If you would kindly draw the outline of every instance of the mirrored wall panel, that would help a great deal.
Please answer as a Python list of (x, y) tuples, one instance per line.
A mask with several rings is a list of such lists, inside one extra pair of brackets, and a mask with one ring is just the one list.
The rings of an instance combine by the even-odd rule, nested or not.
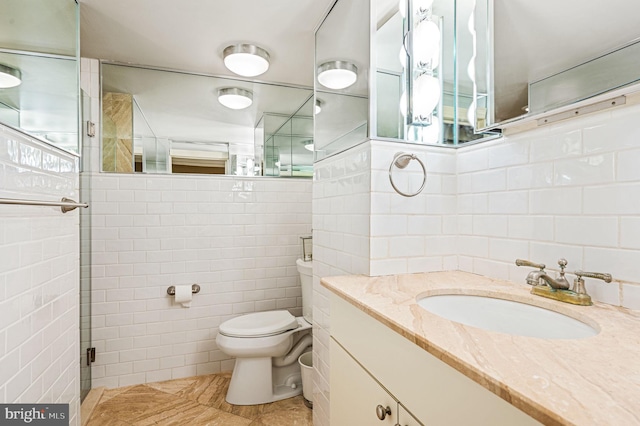
[(344, 150), (368, 139), (369, 134), (370, 34), (370, 0), (340, 0), (333, 7), (315, 34), (316, 58), (316, 115), (315, 138), (316, 160)]
[(314, 145), (313, 128), (314, 100), (311, 96), (304, 105), (291, 116), (285, 116), (265, 113), (256, 131), (256, 166), (262, 168), (264, 176), (293, 177), (313, 177), (313, 159)]
[(476, 123), (474, 95), (476, 44), (485, 40), (486, 24), (475, 16), (476, 0), (402, 0), (398, 2), (383, 0), (373, 0), (375, 24), (376, 133), (377, 137), (399, 139), (414, 143), (456, 145), (488, 138), (495, 135), (475, 132)]
[[(475, 67), (479, 92), (487, 91), (486, 99), (477, 99), (478, 105), (485, 103), (486, 109), (477, 112), (483, 119), (486, 128), (498, 128), (529, 117), (546, 113), (636, 83), (640, 80), (640, 60), (638, 42), (640, 34), (637, 17), (640, 13), (640, 3), (623, 0), (613, 0), (603, 3), (592, 0), (568, 0), (564, 1), (542, 0), (535, 2), (524, 0), (482, 0), (477, 3), (476, 17), (485, 14), (485, 19), (490, 23), (487, 43), (479, 43)], [(481, 74), (486, 69), (489, 73)]]
[[(298, 120), (294, 116), (308, 103), (304, 117), (312, 130), (313, 116), (309, 99), (313, 96), (311, 89), (132, 66), (102, 63), (103, 128), (102, 133), (102, 171), (125, 173), (179, 173), (222, 174), (248, 176), (307, 176), (291, 172), (312, 163), (312, 152), (304, 149), (306, 157), (297, 155), (297, 145), (293, 140), (301, 131), (296, 127)], [(268, 145), (266, 137), (272, 137), (278, 134), (279, 161), (264, 154)], [(257, 135), (268, 121), (269, 126), (260, 139)], [(279, 117), (279, 125), (271, 124), (271, 117)], [(307, 128), (305, 138), (313, 140), (313, 134)], [(276, 172), (273, 168), (277, 162), (282, 169)], [(288, 138), (290, 143), (284, 143), (280, 138)]]
[(0, 28), (0, 122), (23, 131), (44, 141), (69, 151), (78, 152), (79, 105), (78, 26), (78, 6), (74, 0), (3, 0), (0, 4), (0, 14), (2, 21)]

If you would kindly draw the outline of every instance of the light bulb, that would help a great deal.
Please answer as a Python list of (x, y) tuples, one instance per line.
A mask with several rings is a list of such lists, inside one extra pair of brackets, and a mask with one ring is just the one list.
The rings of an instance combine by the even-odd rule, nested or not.
[(467, 73), (469, 77), (472, 82), (475, 82), (475, 58), (472, 58), (469, 63), (467, 69)]
[(431, 125), (423, 127), (422, 136), (422, 141), (425, 143), (435, 143), (439, 142), (440, 136), (440, 121), (437, 117), (433, 117)]
[(403, 91), (400, 98), (399, 105), (400, 111), (402, 116), (406, 118), (407, 112), (407, 98), (406, 91)]
[(403, 69), (406, 69), (407, 55), (407, 53), (403, 45), (400, 47), (399, 56), (398, 55), (399, 59), (401, 65)]
[(467, 119), (470, 125), (475, 128), (475, 117), (476, 103), (474, 99), (469, 106), (467, 110)]
[(431, 64), (431, 69), (435, 69), (438, 65), (440, 53), (440, 49), (441, 35), (440, 30), (436, 24), (428, 19), (419, 24), (417, 28), (414, 31), (413, 46), (415, 62), (416, 66), (420, 63), (427, 64)]
[(223, 88), (218, 90), (218, 101), (223, 105), (228, 108), (236, 110), (243, 109), (249, 107), (252, 103), (253, 95), (251, 91), (246, 90), (238, 88)]
[(430, 75), (424, 74), (415, 81), (413, 96), (413, 112), (415, 117), (428, 117), (435, 109), (440, 99), (440, 84), (438, 79)]
[(406, 18), (407, 12), (406, 14), (407, 8), (407, 0), (399, 0), (398, 8), (401, 16), (404, 20)]
[(20, 85), (22, 81), (22, 77), (21, 72), (17, 69), (10, 67), (6, 65), (0, 64), (0, 89), (11, 88)]
[(328, 88), (338, 90), (346, 88), (354, 84), (357, 80), (357, 68), (355, 65), (345, 61), (331, 61), (321, 64), (318, 68), (318, 82)]
[(236, 74), (247, 77), (253, 77), (262, 74), (268, 70), (270, 57), (267, 51), (257, 46), (250, 44), (238, 44), (229, 46), (223, 50), (223, 62), (228, 69)]

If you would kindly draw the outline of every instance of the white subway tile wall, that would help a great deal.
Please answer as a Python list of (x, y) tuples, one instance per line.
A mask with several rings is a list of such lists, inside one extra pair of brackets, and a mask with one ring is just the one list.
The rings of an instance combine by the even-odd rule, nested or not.
[[(101, 95), (100, 72), (100, 63), (98, 59), (81, 58), (80, 69), (81, 67), (80, 81), (81, 89), (86, 97), (87, 106), (83, 104), (83, 119), (82, 158), (81, 171), (100, 171), (101, 112)], [(95, 136), (91, 138), (85, 137), (88, 122), (92, 122), (94, 126)]]
[[(332, 204), (324, 199), (325, 186), (333, 187), (332, 198), (342, 200), (359, 191), (349, 180), (331, 179), (333, 166), (339, 170), (344, 160), (371, 147), (370, 242), (369, 275), (457, 269), (522, 283), (527, 271), (514, 265), (514, 259), (520, 257), (547, 264), (549, 270), (558, 270), (556, 261), (563, 256), (569, 261), (568, 272), (579, 269), (612, 273), (613, 284), (587, 278), (585, 286), (596, 301), (640, 310), (640, 277), (637, 266), (640, 262), (640, 171), (635, 160), (640, 159), (640, 105), (636, 104), (505, 137), (500, 140), (453, 150), (378, 142), (372, 142), (317, 163), (314, 191), (314, 230), (335, 229), (343, 217), (331, 214), (341, 203)], [(321, 340), (314, 338), (315, 391), (321, 394), (321, 409), (314, 410), (314, 426), (329, 425), (329, 355), (323, 343), (329, 336), (329, 308), (323, 289), (316, 283), (313, 315), (322, 315)], [(426, 164), (429, 179), (423, 195), (407, 200), (401, 200), (388, 183), (388, 166), (397, 151), (416, 152)], [(338, 234), (321, 246), (322, 272), (314, 271), (315, 279), (337, 273), (367, 273), (365, 268), (358, 272), (336, 269), (337, 262), (351, 254), (344, 252)], [(415, 185), (418, 177), (409, 169), (405, 180), (398, 175), (399, 185)]]
[[(246, 178), (184, 175), (125, 175), (92, 174), (92, 332), (97, 354), (92, 370), (93, 387), (104, 386), (111, 388), (231, 370), (234, 361), (217, 349), (215, 340), (220, 322), (240, 314), (275, 309), (288, 309), (295, 315), (301, 315), (301, 289), (295, 260), (303, 255), (300, 237), (311, 234), (311, 181), (295, 179)], [(201, 292), (195, 295), (190, 309), (175, 303), (167, 293), (169, 285), (200, 284)]]
[[(313, 190), (314, 265), (314, 426), (329, 425), (329, 308), (327, 291), (320, 284), (320, 278), (332, 275), (355, 274), (378, 275), (420, 272), (457, 268), (456, 245), (457, 221), (455, 217), (456, 177), (455, 151), (416, 145), (409, 146), (378, 141), (369, 141), (341, 154), (316, 163)], [(414, 153), (424, 162), (427, 172), (427, 183), (422, 193), (414, 197), (403, 197), (394, 191), (389, 180), (389, 167), (396, 153), (400, 151)], [(416, 161), (412, 161), (404, 170), (394, 170), (394, 182), (402, 191), (411, 192), (417, 190), (422, 182), (422, 170)]]
[[(80, 386), (79, 367), (79, 311), (78, 288), (79, 262), (78, 236), (79, 230), (78, 211), (62, 214), (60, 208), (32, 206), (0, 205), (0, 312), (0, 400), (4, 403), (70, 403), (70, 425), (79, 425)], [(59, 201), (63, 196), (77, 199), (78, 177), (78, 161), (75, 157), (0, 125), (0, 197), (54, 201)]]
[(320, 279), (327, 276), (351, 274), (369, 274), (370, 239), (369, 232), (370, 224), (369, 220), (372, 202), (371, 185), (371, 152), (370, 143), (364, 143), (346, 152), (323, 160), (314, 165), (313, 201), (313, 286), (313, 344), (314, 388), (313, 392), (314, 408), (314, 425), (329, 426), (329, 308), (328, 291), (320, 285)]
[[(455, 241), (457, 232), (456, 215), (456, 150), (416, 145), (402, 145), (395, 143), (376, 141), (371, 141), (371, 167), (372, 193), (371, 220), (371, 242), (370, 275), (375, 276), (392, 274), (425, 272), (448, 269), (455, 266), (455, 261), (451, 262), (451, 257), (456, 256)], [(406, 197), (397, 193), (390, 184), (389, 169), (395, 155), (400, 152), (415, 153), (424, 164), (427, 176), (426, 185), (421, 193), (412, 197)], [(403, 169), (392, 167), (392, 177), (397, 188), (408, 194), (416, 193), (424, 179), (422, 169), (417, 160), (413, 160)]]
[[(471, 218), (459, 231), (460, 268), (492, 277), (509, 279), (516, 282), (524, 282), (527, 270), (513, 266), (514, 259), (519, 257), (546, 264), (549, 270), (558, 271), (557, 261), (561, 256), (568, 260), (568, 273), (579, 269), (612, 273), (615, 282), (608, 284), (598, 280), (586, 279), (587, 289), (594, 299), (606, 303), (637, 309), (640, 278), (637, 266), (640, 261), (640, 175), (636, 159), (640, 159), (640, 105), (635, 104), (543, 127), (484, 144), (458, 149), (459, 213)], [(477, 203), (475, 197), (487, 197), (488, 207)], [(487, 164), (486, 168), (474, 168), (473, 164)]]

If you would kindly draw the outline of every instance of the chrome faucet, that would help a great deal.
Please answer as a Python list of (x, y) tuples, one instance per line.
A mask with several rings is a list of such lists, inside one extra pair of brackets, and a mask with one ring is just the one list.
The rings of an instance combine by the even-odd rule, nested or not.
[(553, 278), (547, 274), (544, 270), (546, 266), (543, 264), (537, 264), (527, 260), (517, 259), (515, 263), (518, 266), (527, 266), (537, 268), (540, 270), (531, 272), (527, 275), (526, 282), (532, 286), (531, 293), (537, 295), (568, 303), (579, 305), (592, 305), (591, 297), (587, 294), (584, 283), (583, 277), (595, 278), (603, 280), (608, 283), (612, 280), (611, 274), (577, 271), (575, 273), (576, 277), (571, 290), (569, 283), (565, 277), (564, 269), (567, 267), (567, 260), (562, 258), (557, 262), (561, 269), (559, 277)]
[(551, 277), (543, 271), (540, 275), (540, 279), (543, 280), (546, 284), (555, 289), (561, 289), (566, 290), (570, 288), (570, 284), (565, 277), (565, 273), (564, 270), (567, 264), (567, 260), (563, 258), (558, 260), (558, 264), (561, 270), (559, 277), (555, 279)]

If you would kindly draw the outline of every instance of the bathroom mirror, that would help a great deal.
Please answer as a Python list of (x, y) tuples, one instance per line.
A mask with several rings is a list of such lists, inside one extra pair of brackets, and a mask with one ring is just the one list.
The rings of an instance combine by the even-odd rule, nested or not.
[[(369, 137), (369, 122), (370, 22), (367, 18), (371, 9), (370, 0), (339, 0), (333, 7), (315, 33), (316, 97), (320, 110), (316, 115), (315, 139), (316, 161), (356, 145)], [(335, 82), (331, 80), (332, 72), (337, 78), (340, 74), (354, 79), (342, 84), (339, 78)]]
[[(495, 134), (474, 133), (474, 76), (472, 65), (475, 60), (475, 44), (483, 42), (486, 32), (486, 23), (474, 16), (476, 0), (404, 0), (392, 2), (388, 0), (372, 0), (375, 10), (375, 30), (374, 35), (376, 94), (376, 123), (375, 134), (379, 137), (426, 144), (440, 144), (453, 146), (495, 137)], [(435, 84), (427, 90), (420, 86), (426, 76)], [(432, 99), (433, 108), (424, 109), (422, 99)]]
[(637, 18), (640, 12), (640, 3), (626, 0), (612, 0), (604, 3), (591, 0), (566, 0), (561, 2), (546, 0), (531, 2), (527, 0), (488, 0), (478, 3), (476, 17), (485, 12), (490, 23), (490, 37), (487, 44), (478, 43), (478, 58), (482, 63), (476, 63), (476, 81), (485, 86), (489, 98), (477, 100), (479, 105), (484, 103), (486, 109), (477, 113), (487, 119), (484, 128), (497, 128), (522, 119), (545, 113), (636, 83), (640, 78), (640, 46), (634, 43), (640, 39), (640, 28)]
[(75, 153), (79, 152), (78, 141), (79, 70), (77, 54), (78, 36), (78, 6), (74, 0), (3, 0), (0, 4), (0, 72), (6, 71), (20, 78), (20, 85), (0, 89), (0, 122), (29, 134), (45, 142)]
[[(108, 63), (102, 63), (103, 122), (102, 127), (102, 171), (126, 173), (182, 173), (225, 174), (251, 176), (303, 176), (303, 174), (265, 172), (264, 157), (256, 158), (256, 145), (265, 146), (265, 139), (259, 140), (257, 129), (265, 116), (279, 117), (281, 126), (293, 117), (312, 96), (312, 90), (307, 88), (255, 82), (236, 79)], [(219, 89), (239, 88), (252, 93), (253, 101), (249, 107), (235, 110), (225, 107), (218, 100)], [(292, 157), (302, 165), (312, 161), (313, 153), (301, 147), (308, 158), (292, 154), (297, 147), (293, 142), (294, 133), (289, 133), (290, 143), (287, 149), (284, 143), (279, 146), (280, 165), (291, 170), (298, 168), (298, 164), (290, 164)], [(313, 120), (310, 105), (306, 114), (307, 121)], [(304, 138), (312, 139), (312, 134)]]
[(309, 177), (313, 177), (313, 164), (314, 140), (313, 129), (314, 99), (311, 95), (303, 106), (291, 116), (266, 113), (256, 128), (255, 161), (258, 167), (263, 169), (262, 175), (266, 176)]
[[(475, 0), (338, 0), (316, 32), (316, 96), (323, 111), (316, 115), (316, 160), (344, 150), (369, 138), (409, 143), (447, 145), (451, 146), (496, 137), (495, 133), (491, 134), (474, 132), (474, 94), (473, 75), (468, 72), (475, 54), (474, 41), (478, 39), (482, 42), (484, 35), (476, 37), (474, 28), (469, 27), (468, 22), (473, 19)], [(323, 81), (323, 74), (332, 66), (347, 74), (349, 70), (348, 64), (357, 68), (355, 81), (343, 87), (333, 87)], [(435, 98), (427, 114), (417, 114), (418, 100)], [(412, 95), (424, 75), (435, 84), (426, 91)], [(419, 37), (423, 24), (428, 22), (437, 33), (437, 37)], [(434, 52), (427, 65), (422, 63), (420, 52), (435, 45)], [(477, 29), (486, 34), (486, 27), (479, 24)]]

